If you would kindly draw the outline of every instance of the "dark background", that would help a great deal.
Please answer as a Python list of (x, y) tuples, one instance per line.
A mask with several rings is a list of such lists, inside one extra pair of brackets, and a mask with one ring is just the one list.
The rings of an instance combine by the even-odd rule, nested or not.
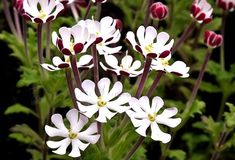
[[(18, 68), (20, 64), (18, 60), (11, 56), (10, 55), (11, 51), (5, 42), (0, 41), (0, 67), (1, 71), (0, 78), (0, 148), (1, 146), (0, 152), (2, 157), (7, 157), (4, 159), (11, 160), (15, 159), (20, 160), (25, 160), (30, 159), (30, 155), (26, 151), (26, 146), (14, 140), (8, 138), (9, 129), (16, 124), (26, 123), (32, 126), (37, 126), (37, 121), (33, 117), (19, 114), (10, 116), (4, 116), (4, 112), (8, 106), (12, 105), (16, 103), (20, 103), (27, 106), (32, 106), (33, 100), (30, 88), (17, 88), (16, 84), (19, 79), (20, 73), (18, 72)], [(226, 68), (229, 68), (230, 64), (235, 63), (235, 53), (234, 49), (235, 43), (235, 30), (234, 32), (235, 24), (235, 11), (228, 16), (226, 23), (225, 36), (225, 54)], [(208, 106), (207, 110), (208, 114), (213, 114), (214, 110), (213, 106), (218, 106), (220, 99), (221, 94), (204, 94), (208, 98), (204, 99)], [(148, 155), (149, 159), (156, 159), (156, 155), (159, 150), (158, 142), (153, 142), (148, 148)], [(4, 15), (1, 10), (0, 17), (0, 30), (3, 31), (4, 30), (9, 31)], [(212, 54), (212, 59), (219, 62), (219, 54)], [(229, 99), (233, 101), (234, 96)], [(121, 16), (115, 16), (121, 19)]]

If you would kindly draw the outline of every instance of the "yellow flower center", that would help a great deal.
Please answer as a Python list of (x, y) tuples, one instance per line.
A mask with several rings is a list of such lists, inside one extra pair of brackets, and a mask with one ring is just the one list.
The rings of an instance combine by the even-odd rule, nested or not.
[(153, 44), (152, 43), (146, 46), (145, 47), (144, 49), (149, 53), (151, 53), (153, 49)]
[(74, 51), (74, 43), (72, 42), (70, 42), (69, 50), (72, 52)]
[(38, 18), (43, 19), (48, 15), (42, 10), (40, 10)]
[(121, 64), (120, 66), (123, 70), (127, 71), (131, 68), (130, 67), (129, 65)]
[(162, 58), (163, 59), (160, 59), (163, 66), (168, 66), (169, 64), (168, 60), (166, 60)]
[(103, 100), (103, 97), (101, 95), (98, 99), (98, 102), (97, 103), (99, 107), (103, 107), (106, 106), (107, 102)]
[(67, 57), (66, 55), (65, 60), (65, 62), (70, 64), (70, 57), (69, 56)]
[(77, 138), (78, 134), (71, 131), (73, 130), (69, 129), (69, 133), (68, 137), (71, 139), (73, 139)]
[(148, 119), (152, 122), (154, 122), (156, 117), (156, 115), (155, 114), (151, 115), (153, 114), (148, 114)]

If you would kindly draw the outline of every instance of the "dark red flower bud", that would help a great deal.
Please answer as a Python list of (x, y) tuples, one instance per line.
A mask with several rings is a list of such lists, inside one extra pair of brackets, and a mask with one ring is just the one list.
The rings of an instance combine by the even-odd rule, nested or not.
[(14, 4), (13, 2), (15, 8), (16, 8), (17, 11), (21, 14), (22, 13), (23, 5), (23, 1), (25, 0), (14, 0)]
[(123, 26), (122, 21), (119, 19), (115, 19), (116, 25), (115, 27), (117, 27), (115, 28), (121, 30)]
[(235, 1), (233, 0), (217, 0), (217, 5), (221, 8), (225, 10), (233, 11), (235, 8)]
[(168, 7), (162, 3), (160, 2), (155, 2), (157, 3), (153, 3), (150, 7), (150, 15), (153, 19), (162, 20), (167, 16), (168, 12)]
[(222, 42), (223, 42), (223, 38), (222, 35), (218, 34), (214, 33), (216, 32), (210, 31), (209, 30), (205, 32), (204, 36), (204, 40), (205, 44), (209, 47), (214, 48), (221, 46)]

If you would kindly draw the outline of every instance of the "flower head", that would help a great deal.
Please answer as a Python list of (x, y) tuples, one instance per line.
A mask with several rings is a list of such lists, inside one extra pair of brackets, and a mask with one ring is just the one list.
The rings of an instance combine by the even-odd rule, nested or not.
[(218, 34), (214, 33), (216, 32), (210, 31), (209, 30), (205, 32), (204, 37), (204, 41), (208, 47), (215, 48), (221, 46), (222, 42), (223, 42), (223, 38), (222, 35)]
[(136, 132), (145, 137), (146, 137), (146, 131), (149, 127), (150, 125), (151, 133), (151, 138), (156, 141), (162, 141), (163, 143), (167, 143), (169, 142), (171, 138), (170, 134), (165, 133), (161, 131), (158, 124), (163, 124), (173, 128), (180, 124), (181, 120), (180, 118), (171, 118), (178, 112), (177, 108), (169, 108), (165, 109), (162, 113), (158, 113), (161, 108), (162, 108), (164, 104), (163, 100), (159, 97), (154, 97), (150, 106), (149, 98), (146, 96), (144, 96), (139, 99), (133, 98), (129, 101), (130, 107), (131, 105), (131, 110), (126, 111), (127, 114), (130, 118), (133, 124), (136, 129), (137, 127)]
[(191, 8), (191, 16), (195, 18), (198, 21), (196, 22), (203, 23), (201, 22), (205, 23), (209, 23), (212, 19), (212, 15), (213, 9), (209, 3), (208, 4), (207, 0), (194, 0), (194, 1)]
[[(54, 71), (63, 69), (67, 68), (71, 68), (70, 57), (65, 55), (63, 60), (59, 57), (57, 56), (53, 57), (52, 61), (53, 65), (45, 63), (41, 64), (41, 66), (49, 71)], [(77, 67), (80, 69), (88, 69), (92, 67), (93, 67), (93, 63), (91, 63), (92, 61), (92, 56), (88, 55), (84, 55), (80, 57), (78, 62), (77, 63)]]
[[(134, 33), (131, 31), (128, 32), (126, 38), (130, 43), (135, 51), (139, 52), (140, 53), (145, 57), (150, 56), (148, 57), (155, 58), (165, 51), (170, 52), (171, 49), (173, 45), (174, 41), (173, 39), (167, 44), (165, 43), (167, 43), (169, 39), (169, 35), (165, 32), (161, 32), (157, 34), (157, 32), (155, 28), (151, 26), (148, 26), (146, 29), (144, 26), (140, 26), (137, 31), (137, 36), (138, 42), (136, 42)], [(155, 41), (156, 39), (156, 43)]]
[(102, 55), (112, 54), (116, 53), (120, 51), (122, 47), (120, 46), (114, 47), (110, 47), (110, 45), (111, 45), (118, 42), (120, 39), (121, 35), (120, 30), (116, 28), (116, 25), (117, 21), (111, 17), (108, 16), (103, 18), (99, 21), (96, 21), (92, 19), (82, 20), (77, 23), (88, 28), (88, 31), (96, 36), (96, 48), (99, 54)]
[(225, 10), (233, 11), (235, 8), (235, 0), (217, 0), (217, 5), (221, 8)]
[(49, 22), (55, 19), (57, 16), (64, 8), (63, 4), (55, 0), (24, 0), (23, 3), (23, 9), (22, 14), (25, 19), (30, 20), (35, 23), (44, 23)]
[(14, 6), (19, 13), (21, 14), (23, 9), (23, 1), (25, 0), (15, 0), (13, 1), (14, 3), (13, 2)]
[[(52, 151), (55, 153), (61, 155), (65, 154), (67, 149), (70, 144), (72, 145), (72, 149), (70, 153), (69, 152), (69, 156), (74, 157), (79, 157), (80, 155), (80, 150), (84, 151), (88, 146), (90, 143), (95, 144), (98, 140), (100, 136), (100, 135), (95, 133), (97, 133), (97, 123), (95, 122), (90, 125), (86, 130), (82, 131), (82, 128), (87, 124), (88, 120), (89, 119), (81, 114), (80, 115), (78, 120), (78, 110), (76, 109), (71, 109), (71, 110), (67, 112), (66, 117), (71, 125), (67, 128), (64, 123), (62, 117), (60, 114), (56, 114), (52, 115), (51, 120), (55, 127), (53, 127), (46, 125), (45, 128), (46, 133), (51, 137), (63, 137), (63, 139), (59, 141), (50, 141), (52, 140), (47, 141), (48, 148), (57, 149)], [(83, 143), (86, 142), (88, 143)]]
[(170, 65), (169, 60), (170, 62), (171, 57), (171, 53), (167, 52), (160, 55), (160, 56), (152, 60), (151, 68), (155, 70), (160, 71), (172, 73), (183, 78), (185, 78), (189, 77), (188, 70), (189, 72), (189, 67), (187, 67), (185, 63), (181, 61), (177, 61)]
[(60, 51), (65, 55), (70, 55), (75, 54), (82, 53), (86, 52), (88, 48), (95, 40), (95, 35), (89, 33), (87, 28), (83, 26), (79, 25), (76, 25), (71, 28), (63, 27), (62, 26), (59, 30), (60, 38), (55, 31), (54, 33), (53, 31), (52, 36), (53, 44), (57, 46)]
[(140, 71), (139, 69), (141, 66), (141, 62), (138, 60), (133, 61), (133, 58), (129, 55), (125, 55), (122, 59), (120, 64), (118, 64), (118, 61), (116, 57), (112, 55), (107, 55), (106, 57), (105, 55), (105, 60), (109, 67), (106, 67), (101, 61), (100, 63), (101, 67), (106, 71), (110, 71), (113, 72), (118, 75), (123, 75), (131, 77), (135, 77), (141, 74), (142, 74), (143, 70), (141, 69)]
[(97, 112), (98, 112), (98, 116), (96, 120), (103, 123), (107, 122), (107, 119), (111, 119), (115, 114), (125, 112), (125, 111), (130, 108), (124, 105), (131, 99), (131, 95), (128, 93), (122, 93), (122, 91), (123, 87), (121, 82), (116, 82), (111, 90), (109, 90), (110, 84), (110, 80), (107, 78), (103, 78), (98, 82), (97, 86), (98, 85), (99, 94), (98, 96), (95, 92), (95, 83), (89, 80), (86, 80), (82, 82), (82, 87), (84, 91), (84, 92), (77, 88), (75, 90), (75, 94), (76, 96), (79, 109), (83, 114), (90, 118), (91, 117)]
[(155, 2), (157, 3), (153, 3), (150, 7), (150, 15), (153, 19), (162, 20), (167, 16), (168, 12), (168, 7), (162, 3), (160, 2)]

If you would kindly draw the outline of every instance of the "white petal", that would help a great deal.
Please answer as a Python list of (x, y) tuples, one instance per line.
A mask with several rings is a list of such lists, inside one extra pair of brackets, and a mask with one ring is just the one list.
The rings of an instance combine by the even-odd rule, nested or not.
[(59, 114), (53, 114), (51, 118), (52, 123), (59, 129), (66, 131), (67, 131), (67, 129), (64, 124), (62, 116)]
[(84, 80), (82, 83), (82, 87), (83, 89), (89, 97), (90, 99), (94, 99), (94, 101), (97, 97), (95, 91), (95, 83), (90, 80)]
[(75, 95), (77, 100), (81, 102), (87, 102), (91, 104), (96, 104), (96, 100), (97, 98), (89, 96), (82, 92), (80, 89), (76, 88), (75, 89)]
[(181, 74), (181, 76), (179, 77), (185, 78), (189, 77), (188, 70), (189, 72), (189, 67), (187, 67), (185, 63), (181, 61), (177, 61), (175, 62), (170, 66), (166, 67), (166, 71), (171, 73), (172, 72)]
[(79, 140), (75, 139), (73, 140), (72, 141), (72, 149), (70, 153), (69, 154), (70, 157), (75, 157), (73, 158), (77, 157), (80, 157), (81, 156), (79, 148), (79, 143), (76, 142)]
[(72, 142), (72, 143), (74, 146), (75, 147), (79, 147), (79, 150), (80, 148), (83, 152), (89, 145), (89, 143), (84, 143), (82, 142), (78, 139), (74, 139)]
[(141, 62), (138, 60), (134, 61), (134, 62), (130, 68), (130, 70), (133, 70), (134, 71), (140, 68), (141, 66)]
[(59, 68), (54, 66), (54, 65), (44, 63), (40, 65), (45, 69), (49, 71), (53, 71), (62, 70)]
[(168, 143), (170, 141), (171, 137), (171, 135), (166, 133), (162, 132), (157, 124), (158, 123), (153, 122), (155, 123), (151, 123), (151, 138), (156, 141), (162, 141), (162, 143)]
[(46, 125), (45, 128), (45, 132), (51, 137), (59, 136), (62, 137), (67, 137), (68, 135), (68, 131), (66, 131), (59, 129)]
[(127, 107), (121, 106), (129, 102), (131, 98), (131, 95), (128, 93), (124, 93), (120, 95), (117, 99), (113, 101), (108, 103), (107, 106), (108, 108), (119, 113), (122, 113), (129, 109), (129, 107)]
[(141, 46), (144, 45), (145, 45), (145, 27), (144, 26), (140, 26), (137, 30), (137, 37), (139, 42)]
[(78, 124), (78, 110), (76, 109), (72, 109), (68, 111), (66, 115), (66, 117), (70, 123), (70, 129), (73, 129), (71, 130), (76, 131), (75, 127), (76, 128), (78, 127), (76, 127)]
[(153, 98), (151, 108), (151, 113), (156, 113), (163, 107), (164, 103), (161, 97), (156, 96), (156, 97)]
[(148, 121), (143, 121), (145, 122), (140, 125), (142, 126), (139, 126), (136, 130), (136, 132), (145, 137), (146, 137), (146, 131), (150, 124), (150, 122)]
[(55, 66), (58, 66), (62, 63), (64, 63), (64, 61), (62, 61), (60, 57), (56, 56), (54, 57), (53, 57), (52, 61)]
[(140, 104), (142, 109), (147, 113), (151, 113), (150, 105), (149, 98), (146, 96), (144, 96), (140, 98), (139, 101)]
[(83, 114), (89, 118), (90, 118), (98, 111), (98, 107), (97, 104), (86, 106), (82, 105), (81, 103), (77, 102), (79, 109), (82, 113)]
[(110, 84), (110, 80), (107, 78), (103, 78), (98, 82), (98, 86), (100, 94), (102, 97), (106, 97), (109, 91)]
[(87, 135), (79, 134), (79, 139), (82, 139), (80, 140), (85, 141), (93, 144), (97, 143), (98, 139), (99, 141), (100, 135)]
[(160, 32), (157, 36), (157, 43), (162, 44), (160, 45), (165, 45), (166, 43), (169, 39), (169, 34), (165, 32)]
[(118, 61), (116, 57), (112, 55), (105, 55), (104, 57), (106, 62), (110, 67), (114, 68), (118, 68)]
[(149, 44), (153, 43), (154, 40), (157, 36), (157, 32), (155, 28), (151, 26), (149, 26), (146, 28), (145, 37), (145, 44)]
[(98, 132), (97, 124), (99, 124), (97, 122), (93, 122), (86, 130), (79, 133), (79, 134), (90, 135), (94, 134)]
[(107, 107), (101, 107), (99, 110), (99, 114), (97, 118), (95, 119), (98, 121), (102, 123), (106, 123), (107, 121), (106, 116), (109, 120), (110, 119), (117, 113), (114, 113), (108, 110)]
[[(66, 150), (70, 143), (71, 142), (69, 138), (65, 138), (67, 139), (62, 140), (62, 142), (58, 142), (61, 144), (57, 150), (51, 152), (61, 155), (64, 155), (66, 152)], [(52, 142), (53, 141), (48, 141), (47, 144), (50, 148), (50, 146), (48, 145), (53, 145)], [(54, 143), (55, 146), (57, 144)]]
[(129, 55), (126, 55), (126, 57), (125, 55), (121, 61), (121, 64), (125, 66), (131, 66), (132, 62), (133, 62), (133, 58)]
[(122, 90), (123, 90), (123, 86), (121, 82), (117, 81), (113, 86), (113, 87), (110, 91), (106, 97), (104, 97), (106, 101), (109, 101), (121, 94)]
[(59, 30), (59, 32), (63, 42), (64, 48), (69, 48), (70, 47), (70, 43), (71, 41), (70, 40), (71, 36), (71, 32), (69, 28), (65, 27), (61, 27)]
[(90, 55), (84, 55), (80, 57), (79, 60), (78, 64), (76, 65), (81, 66), (87, 65), (90, 61), (91, 63), (91, 61), (93, 57)]
[(52, 41), (55, 46), (57, 46), (57, 42), (56, 44), (58, 37), (58, 36), (56, 32), (54, 32), (56, 31), (52, 32)]
[(131, 44), (134, 50), (136, 50), (135, 47), (137, 44), (136, 39), (135, 41), (135, 36), (133, 32), (129, 31), (126, 36), (126, 38)]

